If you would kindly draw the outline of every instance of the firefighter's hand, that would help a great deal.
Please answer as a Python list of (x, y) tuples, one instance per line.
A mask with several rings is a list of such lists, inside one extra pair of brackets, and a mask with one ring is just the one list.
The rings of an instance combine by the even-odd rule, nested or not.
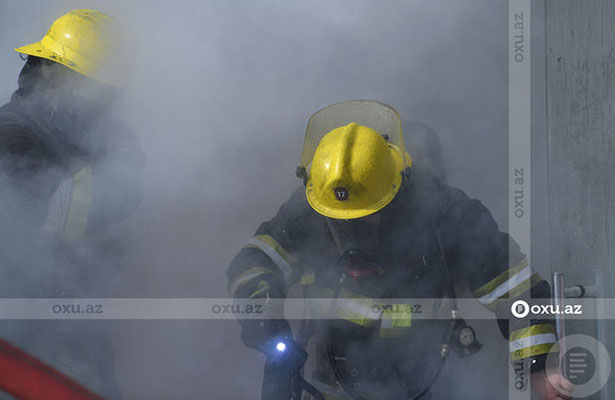
[(266, 354), (269, 354), (271, 341), (277, 338), (292, 338), (292, 332), (290, 326), (286, 320), (282, 319), (269, 319), (265, 320), (255, 319), (246, 319), (240, 320), (241, 330), (241, 339), (246, 346), (260, 351)]
[(537, 395), (539, 400), (567, 400), (572, 399), (573, 384), (569, 381), (557, 370), (542, 370), (531, 374), (531, 385), (533, 390)]

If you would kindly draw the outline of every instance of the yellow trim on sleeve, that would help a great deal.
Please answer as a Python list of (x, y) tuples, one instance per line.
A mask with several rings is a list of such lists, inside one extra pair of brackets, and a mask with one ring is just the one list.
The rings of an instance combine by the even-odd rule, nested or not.
[(515, 361), (530, 357), (549, 353), (558, 351), (558, 345), (555, 343), (546, 343), (523, 348), (510, 353), (511, 357), (511, 360)]
[(276, 272), (268, 268), (262, 267), (254, 267), (245, 271), (235, 278), (229, 285), (229, 293), (233, 298), (239, 287), (243, 286), (261, 275), (266, 274), (273, 274)]
[(293, 255), (283, 248), (272, 236), (267, 234), (259, 235), (254, 236), (254, 238), (264, 243), (276, 251), (289, 265), (294, 266), (297, 262)]
[(474, 297), (480, 297), (485, 295), (491, 292), (501, 285), (507, 281), (512, 277), (520, 272), (529, 265), (527, 260), (528, 259), (524, 258), (513, 267), (505, 271), (484, 285), (473, 292)]
[(492, 311), (496, 310), (498, 304), (500, 304), (504, 300), (512, 299), (516, 298), (520, 296), (524, 293), (529, 291), (532, 287), (544, 279), (538, 273), (534, 273), (527, 279), (516, 286), (510, 291), (501, 296), (497, 299), (489, 304), (485, 305), (485, 307)]
[(512, 341), (518, 340), (527, 337), (536, 335), (552, 333), (554, 334), (555, 332), (553, 325), (549, 324), (537, 324), (522, 329), (516, 330), (511, 332), (509, 340)]

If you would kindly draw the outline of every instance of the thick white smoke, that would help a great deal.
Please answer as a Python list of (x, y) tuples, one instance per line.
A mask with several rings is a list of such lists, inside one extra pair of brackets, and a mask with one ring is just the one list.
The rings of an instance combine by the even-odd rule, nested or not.
[[(507, 81), (507, 2), (487, 0), (397, 1), (336, 1), (286, 2), (271, 0), (249, 1), (89, 1), (19, 2), (0, 0), (0, 99), (7, 100), (15, 87), (22, 62), (13, 47), (39, 40), (53, 19), (73, 8), (97, 8), (117, 17), (133, 31), (136, 44), (132, 76), (122, 113), (138, 135), (148, 159), (145, 198), (136, 212), (109, 232), (122, 248), (123, 259), (111, 265), (100, 265), (111, 272), (116, 297), (226, 297), (224, 272), (230, 260), (264, 219), (269, 219), (300, 182), (294, 175), (308, 117), (316, 110), (337, 101), (360, 98), (375, 99), (393, 105), (406, 121), (418, 120), (439, 132), (449, 183), (484, 201), (504, 230), (508, 216)], [(242, 346), (235, 321), (122, 321), (108, 323), (116, 354), (116, 377), (126, 399), (254, 399), (262, 378), (262, 357)], [(463, 364), (486, 363), (496, 353), (505, 361), (506, 345), (493, 323), (491, 329), (478, 332), (487, 346), (477, 360), (466, 360)], [(487, 373), (467, 367), (464, 378), (485, 382)], [(497, 365), (498, 374), (496, 383), (505, 384), (506, 365)], [(457, 381), (454, 390), (466, 393), (472, 390)]]

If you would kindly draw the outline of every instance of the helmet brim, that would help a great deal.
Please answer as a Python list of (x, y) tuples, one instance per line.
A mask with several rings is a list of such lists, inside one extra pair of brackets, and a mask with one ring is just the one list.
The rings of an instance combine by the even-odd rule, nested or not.
[(19, 53), (47, 59), (60, 64), (86, 77), (107, 85), (119, 88), (124, 86), (125, 82), (108, 79), (98, 76), (92, 72), (96, 68), (92, 62), (88, 60), (86, 60), (75, 52), (67, 48), (64, 50), (71, 53), (71, 58), (82, 60), (79, 64), (67, 60), (60, 55), (50, 49), (41, 41), (18, 47), (13, 49)]
[(329, 206), (320, 201), (311, 189), (311, 178), (308, 177), (306, 188), (306, 198), (311, 207), (320, 214), (333, 219), (354, 219), (364, 217), (370, 215), (379, 211), (389, 204), (395, 197), (399, 191), (403, 180), (403, 174), (406, 167), (402, 154), (396, 146), (389, 144), (389, 148), (392, 154), (396, 167), (399, 172), (394, 178), (391, 184), (391, 190), (376, 202), (365, 207), (355, 208), (339, 208)]

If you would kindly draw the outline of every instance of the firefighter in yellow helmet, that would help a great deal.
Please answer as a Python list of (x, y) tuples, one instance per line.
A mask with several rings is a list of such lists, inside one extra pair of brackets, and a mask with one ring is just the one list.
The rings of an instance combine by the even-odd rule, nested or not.
[[(306, 186), (296, 191), (272, 219), (262, 224), (250, 242), (236, 255), (227, 271), (230, 294), (237, 299), (282, 299), (297, 286), (308, 300), (307, 315), (295, 335), (279, 312), (261, 320), (240, 319), (243, 343), (267, 355), (262, 393), (262, 399), (298, 399), (305, 390), (315, 399), (458, 399), (458, 394), (437, 378), (446, 358), (470, 356), (481, 348), (474, 331), (459, 315), (455, 302), (451, 301), (451, 319), (421, 319), (419, 314), (425, 311), (415, 304), (380, 304), (376, 299), (423, 299), (455, 298), (454, 283), (465, 278), (479, 302), (502, 318), (508, 318), (509, 304), (516, 299), (527, 297), (549, 297), (550, 287), (529, 265), (518, 247), (507, 234), (500, 232), (489, 212), (479, 201), (470, 199), (460, 190), (449, 187), (428, 171), (412, 166), (412, 160), (405, 151), (399, 116), (392, 107), (378, 102), (358, 100), (331, 105), (314, 114), (308, 124), (301, 162), (296, 172)], [(556, 348), (556, 336), (552, 323), (544, 320), (533, 320), (530, 327), (519, 326), (512, 320), (499, 326), (510, 343), (512, 360), (531, 370), (534, 387), (543, 399), (570, 398), (570, 384), (559, 374), (547, 380), (545, 361), (547, 354)], [(303, 378), (299, 372), (307, 356), (307, 348), (314, 360), (311, 374)], [(502, 399), (506, 396), (507, 388), (502, 389)], [(471, 398), (482, 398), (480, 391)]]
[(61, 16), (53, 23), (43, 38), (38, 42), (16, 48), (19, 53), (35, 57), (43, 58), (64, 66), (82, 75), (107, 85), (120, 88), (126, 84), (128, 75), (126, 47), (124, 43), (127, 39), (123, 33), (121, 27), (114, 18), (100, 11), (85, 9), (78, 9)]
[[(110, 225), (127, 217), (138, 205), (142, 196), (144, 156), (133, 132), (115, 117), (113, 106), (127, 80), (127, 56), (122, 45), (126, 40), (116, 20), (103, 12), (86, 9), (72, 10), (57, 19), (39, 42), (15, 48), (26, 61), (19, 75), (18, 87), (7, 104), (0, 107), (0, 247), (0, 297), (105, 297), (105, 290), (99, 283), (104, 281), (106, 268), (99, 257), (102, 252), (95, 243), (104, 243), (99, 236)], [(67, 322), (5, 321), (0, 328), (0, 335), (107, 398), (119, 398), (112, 374), (113, 361), (110, 346), (95, 324), (84, 321)], [(107, 248), (104, 259), (110, 262), (112, 253)]]

